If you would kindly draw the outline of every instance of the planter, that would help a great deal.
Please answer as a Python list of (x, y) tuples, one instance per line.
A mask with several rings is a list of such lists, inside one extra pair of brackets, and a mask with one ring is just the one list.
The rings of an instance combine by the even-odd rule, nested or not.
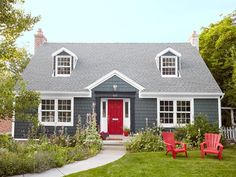
[(129, 135), (129, 131), (125, 131), (123, 132), (124, 136), (128, 136)]
[(107, 132), (100, 132), (100, 136), (102, 140), (106, 140), (107, 137), (109, 137), (109, 133)]

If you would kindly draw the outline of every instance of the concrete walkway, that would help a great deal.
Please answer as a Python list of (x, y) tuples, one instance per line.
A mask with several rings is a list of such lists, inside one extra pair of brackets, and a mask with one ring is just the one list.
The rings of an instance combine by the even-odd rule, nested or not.
[(54, 168), (44, 172), (40, 173), (27, 174), (14, 176), (15, 177), (62, 177), (69, 174), (86, 170), (102, 166), (109, 163), (119, 159), (120, 158), (125, 154), (125, 150), (124, 146), (104, 145), (103, 148), (103, 150), (97, 155), (88, 159), (80, 161), (75, 162), (64, 166), (60, 168)]

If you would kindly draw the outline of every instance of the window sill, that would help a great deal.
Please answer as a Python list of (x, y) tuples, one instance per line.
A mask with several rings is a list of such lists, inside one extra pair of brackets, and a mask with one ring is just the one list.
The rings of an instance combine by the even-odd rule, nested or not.
[(41, 125), (46, 126), (73, 126), (73, 122), (40, 122)]

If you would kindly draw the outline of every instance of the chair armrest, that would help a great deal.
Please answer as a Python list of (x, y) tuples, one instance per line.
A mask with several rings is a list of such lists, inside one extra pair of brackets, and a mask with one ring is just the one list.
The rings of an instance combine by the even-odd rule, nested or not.
[(206, 145), (206, 142), (202, 142), (201, 144), (200, 142), (200, 149), (203, 150), (205, 145)]
[(175, 140), (175, 144), (182, 144), (182, 142), (176, 141)]
[(224, 148), (222, 144), (220, 143), (217, 144), (217, 150), (219, 147), (219, 151), (223, 151), (223, 147)]
[(181, 145), (186, 151), (187, 147), (186, 143), (175, 141), (175, 144), (178, 144)]
[(164, 143), (165, 145), (170, 147), (172, 150), (174, 148), (172, 144), (168, 143), (167, 144), (164, 140)]

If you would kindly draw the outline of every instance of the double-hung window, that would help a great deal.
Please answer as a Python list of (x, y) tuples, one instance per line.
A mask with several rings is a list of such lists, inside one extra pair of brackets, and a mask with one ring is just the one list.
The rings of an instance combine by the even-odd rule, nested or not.
[(56, 76), (70, 76), (71, 72), (71, 56), (67, 55), (69, 56), (57, 56), (56, 59)]
[(177, 57), (175, 56), (161, 56), (161, 75), (164, 77), (177, 77)]
[(193, 117), (192, 119), (193, 114), (192, 112), (193, 110), (192, 105), (192, 101), (190, 100), (160, 100), (159, 103), (159, 123), (164, 127), (174, 127), (180, 125), (184, 125), (193, 121)]
[(173, 101), (160, 101), (160, 123), (169, 124), (173, 124), (174, 118), (174, 112)]
[(46, 126), (73, 126), (73, 116), (72, 118), (73, 112), (73, 99), (42, 99), (39, 108), (39, 119), (42, 124)]

